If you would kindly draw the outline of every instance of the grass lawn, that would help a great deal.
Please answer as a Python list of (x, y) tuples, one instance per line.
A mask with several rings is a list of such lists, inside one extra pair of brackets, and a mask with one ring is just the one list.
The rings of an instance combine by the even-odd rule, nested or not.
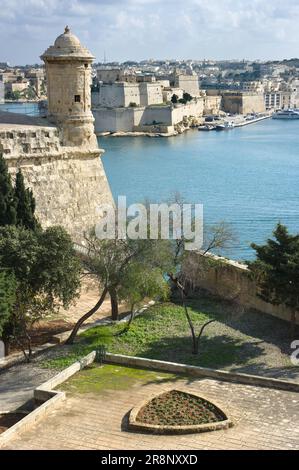
[(135, 318), (129, 330), (125, 330), (126, 324), (122, 323), (109, 326), (100, 326), (89, 330), (82, 334), (73, 346), (62, 347), (60, 352), (42, 364), (46, 367), (63, 368), (99, 346), (104, 345), (108, 352), (190, 364), (206, 367), (217, 368), (224, 368), (244, 372), (260, 373), (274, 376), (281, 373), (281, 369), (289, 372), (298, 374), (299, 368), (291, 365), (289, 358), (289, 333), (288, 324), (271, 316), (252, 311), (244, 314), (235, 311), (229, 303), (219, 301), (208, 296), (189, 301), (189, 312), (198, 332), (203, 323), (210, 319), (216, 319), (216, 322), (208, 326), (205, 331), (200, 343), (199, 353), (196, 357), (191, 351), (192, 346), (189, 328), (183, 309), (179, 304), (171, 303), (158, 304), (149, 308), (144, 314)]

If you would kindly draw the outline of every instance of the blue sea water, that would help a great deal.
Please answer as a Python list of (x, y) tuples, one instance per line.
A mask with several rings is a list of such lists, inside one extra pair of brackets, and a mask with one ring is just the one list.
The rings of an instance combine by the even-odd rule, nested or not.
[[(299, 232), (299, 121), (268, 120), (224, 132), (206, 132), (190, 131), (182, 135), (168, 138), (128, 137), (110, 138), (112, 137), (99, 138), (99, 145), (106, 150), (102, 159), (114, 197), (126, 195), (129, 204), (146, 200), (161, 201), (167, 200), (176, 192), (180, 192), (188, 203), (202, 203), (204, 207), (204, 220), (208, 225), (224, 220), (231, 224), (238, 241), (224, 255), (239, 260), (253, 259), (254, 253), (250, 246), (251, 242), (262, 243), (270, 236), (275, 225), (279, 221), (286, 224), (292, 232)], [(0, 105), (0, 109), (34, 115), (38, 114), (37, 103), (14, 103)]]
[(181, 192), (187, 202), (194, 203), (202, 203), (204, 207), (204, 221), (209, 224), (224, 220), (231, 223), (237, 239), (232, 248), (223, 254), (237, 260), (253, 259), (254, 253), (250, 246), (251, 242), (262, 243), (270, 236), (274, 227), (278, 221), (285, 223), (292, 232), (299, 232), (299, 121), (282, 121), (269, 119), (258, 123), (224, 132), (206, 132), (190, 131), (182, 135), (168, 138), (128, 137), (110, 138), (112, 137), (99, 138), (99, 145), (106, 151), (102, 159), (114, 197), (126, 195), (129, 203), (141, 202), (146, 198), (156, 201), (168, 200), (175, 191)]
[(5, 111), (30, 115), (35, 116), (39, 115), (38, 103), (34, 102), (13, 102), (15, 103), (9, 102), (11, 103), (6, 103), (0, 104), (0, 111)]

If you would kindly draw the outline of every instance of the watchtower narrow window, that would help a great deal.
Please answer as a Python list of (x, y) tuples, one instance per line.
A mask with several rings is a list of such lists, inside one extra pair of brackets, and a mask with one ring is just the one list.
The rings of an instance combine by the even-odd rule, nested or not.
[(77, 104), (78, 103), (82, 100), (81, 99), (80, 95), (75, 95), (74, 100)]

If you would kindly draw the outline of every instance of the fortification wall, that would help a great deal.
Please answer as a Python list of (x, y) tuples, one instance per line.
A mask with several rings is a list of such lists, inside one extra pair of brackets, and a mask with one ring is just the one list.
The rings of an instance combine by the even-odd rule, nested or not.
[(100, 157), (103, 152), (101, 149), (87, 150), (77, 147), (60, 147), (60, 138), (58, 129), (51, 127), (21, 126), (17, 128), (0, 129), (0, 150), (4, 155), (12, 176), (21, 168), (27, 186), (32, 189), (37, 202), (36, 213), (43, 226), (63, 225), (77, 243), (84, 242), (84, 232), (88, 232), (97, 222), (100, 216), (98, 206), (102, 203), (111, 203), (113, 200)]
[(203, 113), (207, 115), (212, 114), (218, 114), (221, 108), (222, 97), (220, 96), (206, 95), (208, 96), (204, 96), (204, 108)]
[(137, 127), (148, 126), (159, 124), (169, 127), (183, 121), (186, 116), (193, 116), (198, 117), (203, 115), (203, 98), (198, 98), (198, 99), (186, 104), (178, 104), (174, 106), (154, 106), (130, 108), (122, 108), (112, 109), (101, 107), (97, 107), (93, 108), (93, 112), (95, 119), (95, 133), (108, 132), (131, 132), (135, 130), (141, 130)]
[(263, 94), (253, 94), (249, 95), (244, 95), (243, 99), (242, 114), (249, 114), (254, 112), (257, 113), (261, 113), (266, 111), (265, 105), (264, 98)]
[(264, 99), (262, 94), (248, 93), (224, 93), (222, 103), (224, 111), (234, 114), (247, 114), (254, 113), (265, 112), (265, 106)]
[(199, 117), (203, 115), (204, 104), (203, 103), (203, 98), (197, 98), (197, 99), (185, 104), (176, 104), (172, 109), (171, 125), (174, 125), (178, 123), (183, 121), (184, 117), (188, 116), (192, 116)]
[(199, 83), (198, 76), (196, 75), (178, 75), (175, 79), (175, 86), (182, 89), (193, 97), (195, 97), (199, 96), (200, 92), (199, 87)]
[(139, 105), (141, 104), (140, 99), (140, 95), (139, 84), (135, 83), (130, 83), (124, 82), (116, 83), (106, 84), (100, 84), (99, 91), (93, 92), (91, 97), (92, 101), (92, 106), (101, 106), (109, 108), (113, 108), (128, 107), (132, 103)]
[(129, 132), (133, 131), (134, 127), (140, 123), (144, 108), (122, 108), (112, 109), (99, 107), (92, 110), (95, 118), (95, 132), (98, 134), (102, 132)]
[[(206, 264), (204, 269), (199, 268), (202, 258), (200, 254), (193, 252), (190, 253), (193, 269), (197, 269), (197, 273), (195, 287), (199, 287), (207, 290), (213, 294), (228, 300), (236, 299), (240, 305), (248, 308), (252, 308), (257, 310), (274, 316), (286, 321), (290, 321), (291, 315), (291, 310), (283, 305), (279, 305), (275, 306), (262, 300), (258, 295), (258, 288), (255, 282), (250, 278), (248, 269), (246, 265), (222, 258), (216, 257), (209, 257), (217, 263)], [(299, 317), (297, 314), (297, 324), (299, 324)]]
[(160, 83), (153, 83), (141, 82), (140, 84), (139, 82), (140, 101), (140, 105), (143, 106), (147, 106), (155, 104), (159, 104), (163, 103), (163, 100), (162, 87)]

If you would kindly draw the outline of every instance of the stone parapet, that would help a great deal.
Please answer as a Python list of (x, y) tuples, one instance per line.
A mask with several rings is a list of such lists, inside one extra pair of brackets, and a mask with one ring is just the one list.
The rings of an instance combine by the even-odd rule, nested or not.
[(58, 155), (61, 151), (59, 133), (58, 129), (54, 127), (26, 126), (19, 126), (15, 128), (13, 126), (0, 128), (0, 151), (7, 159), (31, 156), (50, 155)]

